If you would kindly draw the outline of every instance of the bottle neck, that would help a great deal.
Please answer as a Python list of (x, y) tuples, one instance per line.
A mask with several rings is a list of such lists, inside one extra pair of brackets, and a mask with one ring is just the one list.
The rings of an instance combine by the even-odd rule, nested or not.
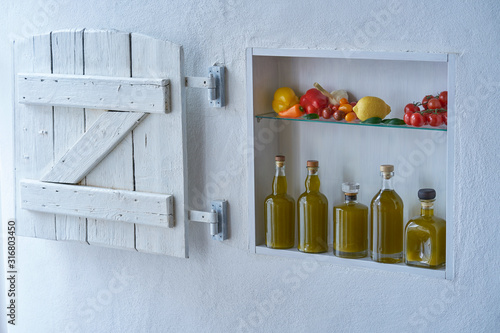
[(431, 217), (434, 216), (434, 210), (433, 205), (434, 207), (433, 201), (435, 200), (421, 200), (421, 216), (427, 217)]
[(305, 183), (306, 191), (307, 192), (315, 192), (319, 191), (320, 185), (320, 181), (318, 175), (318, 167), (307, 167), (308, 172), (307, 175)]
[(347, 193), (345, 193), (345, 203), (357, 203), (357, 194)]
[(393, 179), (394, 173), (392, 172), (381, 172), (382, 180), (382, 184), (381, 189), (384, 190), (394, 190), (393, 183)]
[(273, 194), (275, 195), (282, 194), (286, 194), (287, 192), (287, 183), (285, 173), (285, 168), (284, 163), (281, 162), (277, 162), (276, 165), (275, 176), (273, 180)]

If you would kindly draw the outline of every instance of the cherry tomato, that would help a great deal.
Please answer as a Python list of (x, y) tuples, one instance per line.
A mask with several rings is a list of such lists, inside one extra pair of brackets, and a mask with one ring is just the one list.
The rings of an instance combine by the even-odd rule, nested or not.
[(342, 98), (343, 99), (340, 99), (339, 103), (341, 104), (339, 105), (345, 104), (349, 104), (348, 100), (346, 98)]
[(428, 100), (427, 107), (429, 109), (438, 109), (442, 107), (441, 103), (440, 103), (439, 99), (435, 98), (432, 98)]
[(439, 96), (439, 100), (441, 103), (442, 107), (448, 106), (447, 105), (447, 98), (448, 92), (446, 91), (442, 91), (444, 92), (441, 92)]
[(424, 121), (424, 125), (430, 124), (429, 123), (429, 119), (430, 113), (424, 113), (423, 116)]
[(442, 118), (444, 123), (447, 125), (447, 112), (442, 112), (444, 113), (441, 113)]
[(404, 110), (406, 114), (407, 113), (412, 113), (420, 111), (420, 108), (416, 105), (412, 103), (410, 103), (406, 105)]
[(411, 125), (417, 127), (421, 127), (423, 124), (424, 126), (424, 117), (419, 113), (413, 113), (411, 116)]
[(403, 120), (404, 120), (407, 125), (411, 125), (411, 117), (413, 113), (405, 113)]
[(429, 119), (429, 124), (434, 127), (440, 126), (443, 122), (442, 116), (439, 114), (430, 114)]
[(351, 122), (355, 120), (357, 117), (355, 113), (354, 112), (350, 112), (345, 115), (345, 119), (347, 122)]
[(354, 102), (350, 102), (351, 106), (354, 106), (352, 107), (356, 106), (357, 102), (353, 101)]
[(343, 120), (345, 116), (345, 112), (341, 111), (342, 110), (338, 110), (333, 113), (333, 118), (338, 121), (339, 121)]
[(434, 98), (434, 96), (432, 95), (427, 95), (423, 98), (422, 103), (422, 107), (423, 105), (424, 109), (427, 109), (427, 105), (428, 101), (432, 98)]
[(319, 114), (319, 115), (325, 119), (329, 119), (331, 118), (333, 113), (331, 109), (327, 107), (326, 107), (322, 109), (321, 110)]
[(339, 108), (339, 110), (344, 111), (346, 114), (352, 111), (353, 108), (352, 105), (348, 104), (341, 104)]

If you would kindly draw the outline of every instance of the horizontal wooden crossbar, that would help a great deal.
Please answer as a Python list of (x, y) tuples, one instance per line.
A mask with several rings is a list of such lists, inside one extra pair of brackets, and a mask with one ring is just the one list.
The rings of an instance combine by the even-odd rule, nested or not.
[(136, 78), (76, 75), (29, 73), (19, 73), (17, 77), (18, 87), (18, 99), (19, 103), (39, 105), (43, 105), (124, 111), (130, 111), (154, 113), (165, 113), (170, 111), (169, 100), (170, 100), (169, 79)]
[(173, 195), (148, 193), (132, 191), (118, 190), (84, 186), (48, 183), (34, 180), (20, 180), (21, 208), (41, 212), (84, 217), (93, 219), (128, 222), (138, 224), (165, 227), (174, 227), (173, 200)]

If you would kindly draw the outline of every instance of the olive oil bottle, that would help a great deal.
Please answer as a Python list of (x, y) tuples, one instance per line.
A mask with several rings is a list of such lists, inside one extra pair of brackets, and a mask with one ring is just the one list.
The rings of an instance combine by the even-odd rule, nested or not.
[(419, 189), (418, 194), (421, 204), (421, 214), (409, 220), (405, 229), (405, 263), (408, 265), (435, 269), (440, 268), (445, 266), (446, 256), (446, 223), (444, 219), (434, 216), (434, 204), (436, 193), (434, 189)]
[(403, 261), (403, 233), (404, 229), (403, 212), (403, 201), (393, 188), (392, 178), (394, 175), (394, 165), (381, 165), (380, 168), (382, 179), (382, 186), (380, 190), (371, 201), (370, 210), (370, 235), (369, 237), (370, 243), (369, 247), (372, 260), (384, 263), (398, 263)]
[(305, 182), (306, 191), (300, 195), (298, 201), (299, 239), (298, 250), (307, 253), (319, 253), (328, 251), (328, 201), (325, 195), (320, 192), (320, 181), (318, 175), (319, 164), (318, 161), (311, 160), (307, 162), (307, 176)]
[(293, 198), (287, 194), (287, 182), (285, 174), (285, 157), (278, 154), (275, 158), (276, 169), (272, 187), (272, 194), (265, 199), (265, 205), (264, 209), (265, 213), (266, 239), (266, 246), (270, 248), (281, 249), (292, 248), (295, 243), (295, 203)]
[(333, 252), (335, 256), (346, 258), (362, 258), (367, 256), (368, 248), (368, 207), (362, 204), (357, 201), (357, 194), (359, 190), (359, 183), (348, 182), (342, 184), (342, 190), (345, 194), (345, 202), (334, 207), (333, 212)]

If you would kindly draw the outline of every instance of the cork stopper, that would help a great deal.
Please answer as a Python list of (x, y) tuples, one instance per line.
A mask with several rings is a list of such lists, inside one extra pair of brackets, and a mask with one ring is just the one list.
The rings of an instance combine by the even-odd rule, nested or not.
[(393, 172), (394, 170), (394, 166), (392, 165), (381, 165), (380, 167), (380, 171), (383, 172)]
[(307, 163), (307, 167), (317, 167), (319, 166), (319, 162), (316, 160), (308, 160)]
[(284, 162), (285, 160), (285, 156), (281, 155), (276, 155), (275, 157), (275, 161)]

